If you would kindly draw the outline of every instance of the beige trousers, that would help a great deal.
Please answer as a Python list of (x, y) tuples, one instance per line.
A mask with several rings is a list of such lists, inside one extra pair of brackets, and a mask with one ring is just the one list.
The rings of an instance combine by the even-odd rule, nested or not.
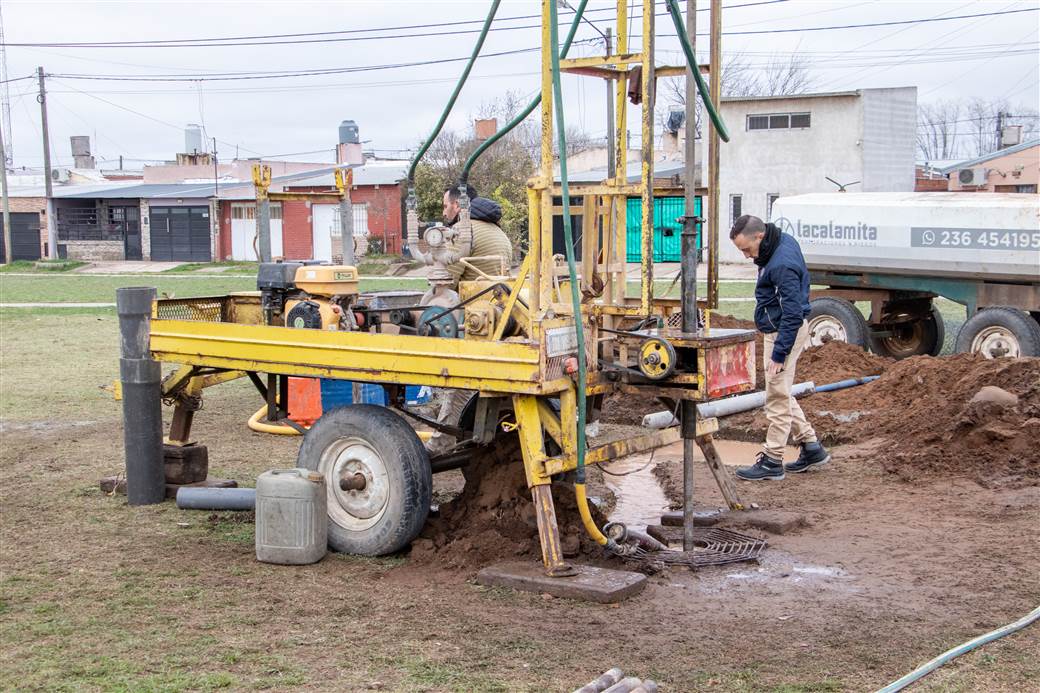
[[(795, 378), (796, 363), (808, 337), (808, 323), (804, 320), (791, 350), (780, 373), (771, 376), (766, 369), (765, 379), (766, 389), (766, 399), (765, 412), (769, 425), (764, 450), (771, 458), (782, 460), (789, 437), (797, 444), (818, 441), (813, 428), (808, 422), (800, 406), (791, 393)], [(777, 333), (763, 334), (763, 370), (772, 360), (772, 353)]]

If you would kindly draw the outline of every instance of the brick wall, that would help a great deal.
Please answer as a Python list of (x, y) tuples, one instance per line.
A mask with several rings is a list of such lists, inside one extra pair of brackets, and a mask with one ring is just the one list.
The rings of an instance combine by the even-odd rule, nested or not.
[(227, 260), (231, 258), (232, 250), (231, 215), (232, 200), (221, 200), (220, 204), (218, 237), (216, 245), (217, 249), (215, 256), (215, 260)]
[(352, 203), (368, 205), (369, 241), (373, 238), (383, 238), (386, 253), (400, 253), (402, 245), (402, 205), (401, 188), (397, 185), (386, 185), (382, 186), (356, 186), (351, 192)]
[(301, 201), (282, 201), (283, 256), (287, 260), (297, 260), (310, 259), (313, 254), (311, 212), (309, 202)]
[(48, 241), (48, 229), (46, 209), (46, 199), (41, 197), (28, 197), (24, 198), (12, 197), (9, 200), (9, 210), (13, 213), (37, 213), (39, 217), (40, 236), (41, 248), (40, 257), (47, 257), (46, 253)]
[(118, 261), (124, 259), (124, 243), (120, 241), (65, 241), (67, 259), (89, 261)]
[[(351, 201), (356, 204), (367, 204), (368, 210), (369, 238), (383, 238), (387, 253), (401, 253), (402, 244), (403, 214), (401, 185), (378, 185), (354, 186), (351, 191)], [(336, 192), (330, 188), (308, 186), (300, 187), (287, 186), (286, 190), (297, 192)], [(334, 257), (338, 253), (334, 247)]]

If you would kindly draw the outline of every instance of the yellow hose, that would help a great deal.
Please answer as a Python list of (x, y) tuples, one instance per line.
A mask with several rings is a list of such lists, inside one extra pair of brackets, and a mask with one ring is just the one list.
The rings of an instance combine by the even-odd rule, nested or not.
[(599, 544), (605, 546), (608, 544), (608, 539), (599, 529), (596, 525), (592, 517), (589, 507), (586, 492), (586, 487), (584, 483), (574, 483), (577, 504), (580, 516), (583, 524), (590, 537)]
[[(279, 435), (302, 435), (299, 431), (289, 426), (282, 424), (263, 423), (261, 420), (266, 413), (267, 405), (265, 405), (249, 418), (247, 424), (250, 429), (259, 432), (269, 433)], [(428, 442), (432, 436), (432, 432), (428, 431), (416, 431), (418, 437), (424, 443)], [(302, 426), (307, 430), (310, 426)]]
[(265, 405), (249, 418), (247, 424), (250, 429), (259, 432), (269, 433), (279, 435), (302, 435), (299, 431), (287, 425), (281, 424), (262, 423), (261, 420), (267, 412), (267, 405)]

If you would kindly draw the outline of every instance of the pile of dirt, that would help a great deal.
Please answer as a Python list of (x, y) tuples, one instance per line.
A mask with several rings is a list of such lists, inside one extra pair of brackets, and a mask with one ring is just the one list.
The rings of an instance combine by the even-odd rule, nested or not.
[[(541, 553), (534, 505), (526, 481), (519, 445), (516, 436), (509, 436), (489, 449), (489, 454), (469, 464), (463, 471), (465, 483), (460, 496), (440, 506), (438, 516), (429, 518), (420, 536), (412, 545), (411, 558), (413, 562), (451, 569), (475, 569), (498, 561), (521, 558), (540, 559)], [(572, 484), (562, 484), (552, 486), (553, 496), (564, 558), (583, 556), (586, 563), (602, 555), (602, 549), (588, 537), (581, 523)], [(606, 520), (595, 506), (590, 505), (597, 526), (603, 526)]]
[(806, 349), (799, 357), (796, 369), (796, 381), (801, 382), (811, 381), (819, 385), (833, 383), (846, 379), (866, 376), (879, 375), (889, 366), (894, 363), (893, 359), (876, 355), (866, 351), (859, 347), (845, 342), (832, 341), (823, 345)]
[[(831, 393), (818, 393), (800, 400), (800, 404), (822, 440), (831, 443), (858, 443), (877, 438), (884, 442), (876, 461), (888, 471), (908, 481), (928, 475), (953, 475), (969, 477), (986, 486), (1019, 486), (1040, 484), (1040, 368), (1040, 358), (988, 359), (975, 355), (962, 354), (946, 357), (918, 356), (890, 364), (877, 380), (868, 384)], [(724, 419), (725, 430), (752, 439), (763, 439), (767, 423), (761, 412), (752, 412)]]

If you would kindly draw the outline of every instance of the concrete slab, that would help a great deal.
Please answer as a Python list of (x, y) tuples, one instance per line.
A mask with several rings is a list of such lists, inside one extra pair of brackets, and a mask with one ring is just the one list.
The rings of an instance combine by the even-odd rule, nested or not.
[[(229, 479), (217, 479), (211, 478), (199, 482), (181, 485), (175, 484), (166, 484), (166, 499), (172, 499), (176, 497), (177, 490), (183, 486), (221, 488), (237, 488), (237, 481)], [(126, 480), (123, 475), (102, 477), (99, 482), (100, 489), (103, 493), (110, 494), (117, 493), (126, 495)]]
[[(808, 520), (804, 514), (791, 511), (769, 510), (731, 511), (727, 510), (715, 513), (696, 513), (695, 518), (695, 526), (716, 526), (731, 529), (756, 529), (773, 534), (786, 534), (807, 526)], [(681, 537), (682, 512), (667, 512), (661, 516), (661, 525), (664, 529), (679, 528)], [(660, 540), (665, 541), (651, 532), (647, 532)]]
[(576, 566), (579, 572), (576, 576), (554, 578), (546, 576), (541, 563), (514, 561), (497, 564), (484, 568), (476, 576), (476, 583), (487, 586), (507, 587), (523, 591), (548, 594), (556, 597), (604, 603), (617, 603), (637, 594), (645, 588), (647, 577), (641, 573), (588, 566)]

